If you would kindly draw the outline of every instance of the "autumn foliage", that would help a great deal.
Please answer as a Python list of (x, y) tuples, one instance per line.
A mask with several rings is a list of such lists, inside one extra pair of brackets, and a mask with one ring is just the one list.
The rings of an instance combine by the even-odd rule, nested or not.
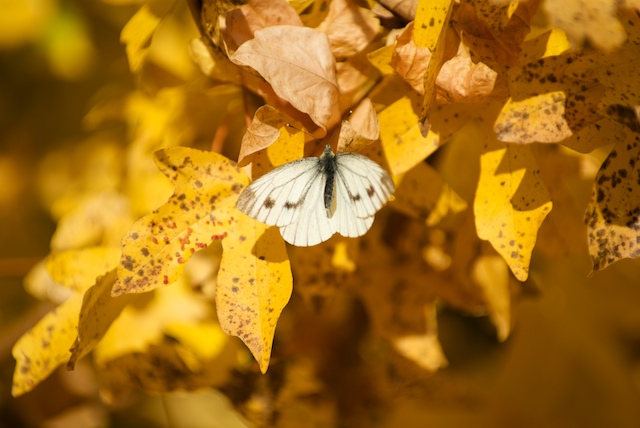
[[(505, 342), (513, 332), (519, 300), (537, 287), (532, 261), (590, 257), (595, 275), (620, 260), (640, 257), (640, 3), (632, 1), (497, 1), (487, 0), (371, 1), (253, 0), (249, 2), (150, 0), (138, 2), (120, 35), (136, 88), (99, 98), (85, 116), (86, 140), (63, 154), (76, 160), (64, 165), (49, 153), (40, 167), (54, 179), (42, 186), (42, 201), (56, 223), (49, 254), (31, 270), (25, 284), (41, 300), (62, 289), (58, 305), (18, 339), (11, 352), (16, 361), (12, 395), (27, 394), (60, 366), (73, 371), (84, 358), (92, 360), (102, 401), (116, 406), (137, 389), (160, 394), (208, 387), (221, 391), (253, 426), (298, 426), (307, 419), (319, 426), (376, 426), (376, 417), (364, 410), (368, 401), (395, 414), (394, 392), (411, 382), (428, 385), (449, 362), (437, 323), (442, 313), (485, 318), (494, 343)], [(235, 209), (238, 196), (251, 180), (302, 156), (318, 156), (327, 142), (337, 151), (355, 151), (381, 164), (392, 175), (397, 191), (364, 237), (352, 240), (338, 236), (313, 248), (286, 246), (277, 229), (255, 221)], [(313, 323), (318, 314), (326, 314), (322, 333)]]

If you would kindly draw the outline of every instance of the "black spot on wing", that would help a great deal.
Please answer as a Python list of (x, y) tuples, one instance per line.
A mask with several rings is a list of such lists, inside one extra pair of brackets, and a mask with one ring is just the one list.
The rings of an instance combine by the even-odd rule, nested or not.
[(275, 200), (274, 200), (269, 197), (267, 197), (264, 202), (263, 205), (265, 208), (270, 209), (275, 205)]

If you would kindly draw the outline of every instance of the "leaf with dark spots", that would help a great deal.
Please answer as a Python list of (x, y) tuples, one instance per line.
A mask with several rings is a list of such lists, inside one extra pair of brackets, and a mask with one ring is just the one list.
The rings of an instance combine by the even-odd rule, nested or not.
[[(289, 300), (292, 290), (292, 277), (285, 245), (277, 228), (271, 228), (246, 216), (239, 216), (238, 221), (234, 223), (229, 234), (222, 242), (223, 254), (218, 275), (216, 294), (216, 305), (221, 328), (227, 333), (241, 338), (259, 364), (262, 372), (267, 371), (276, 325), (282, 310)], [(242, 283), (242, 287), (237, 287), (237, 283)]]
[(640, 136), (636, 134), (630, 134), (626, 141), (619, 142), (602, 165), (595, 180), (592, 199), (585, 214), (585, 222), (588, 228), (588, 238), (589, 248), (594, 270), (601, 270), (618, 260), (625, 258), (635, 258), (639, 256), (637, 248), (627, 244), (637, 241), (640, 236), (640, 169), (627, 166), (631, 164), (636, 165), (640, 157)]
[[(128, 293), (139, 293), (172, 283), (179, 278), (183, 271), (184, 265), (192, 255), (208, 246), (214, 239), (223, 239), (239, 214), (235, 207), (237, 193), (232, 189), (238, 186), (243, 187), (248, 184), (248, 177), (230, 161), (219, 154), (182, 147), (176, 147), (156, 152), (158, 168), (169, 177), (173, 176), (168, 172), (179, 167), (181, 172), (174, 177), (175, 192), (168, 201), (154, 212), (144, 217), (131, 226), (130, 232), (122, 240), (122, 255), (116, 283), (113, 288), (113, 296)], [(196, 198), (216, 201), (215, 208), (196, 203)], [(132, 234), (137, 234), (138, 239), (131, 239)], [(200, 187), (195, 185), (196, 180), (200, 183)], [(217, 168), (210, 167), (215, 164)]]

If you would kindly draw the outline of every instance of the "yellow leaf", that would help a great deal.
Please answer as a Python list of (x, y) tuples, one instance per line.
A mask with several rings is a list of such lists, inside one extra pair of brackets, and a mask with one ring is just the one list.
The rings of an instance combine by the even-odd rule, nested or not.
[(494, 129), (499, 140), (506, 142), (519, 143), (542, 142), (559, 142), (573, 134), (565, 119), (565, 113), (566, 93), (561, 92), (551, 92), (532, 97), (519, 101), (511, 99), (506, 103), (495, 123)]
[(580, 48), (587, 37), (599, 50), (611, 51), (621, 46), (625, 40), (625, 35), (623, 27), (616, 17), (617, 2), (610, 0), (568, 0), (557, 4), (550, 2), (543, 2), (543, 7), (552, 25), (565, 31), (574, 48)]
[(41, 260), (32, 267), (24, 278), (24, 287), (27, 292), (38, 299), (58, 304), (62, 303), (75, 294), (74, 291), (55, 282), (51, 276), (47, 271), (44, 260)]
[(48, 272), (57, 283), (78, 292), (84, 292), (92, 285), (96, 282), (96, 278), (101, 275), (117, 266), (120, 256), (120, 248), (116, 247), (107, 247), (101, 246), (60, 252), (49, 255), (45, 260), (45, 265)]
[(38, 38), (42, 33), (46, 25), (54, 18), (59, 6), (57, 0), (40, 0), (36, 5), (29, 0), (6, 0), (1, 3), (2, 13), (0, 13), (0, 48), (4, 49), (9, 48), (17, 47), (22, 44)]
[(434, 1), (420, 0), (416, 11), (415, 22), (414, 40), (416, 45), (427, 48), (432, 52), (442, 46), (444, 33), (449, 24), (448, 19), (455, 2), (451, 0), (438, 0)]
[(507, 265), (501, 257), (497, 256), (481, 256), (475, 260), (473, 266), (471, 274), (472, 278), (482, 291), (489, 310), (489, 318), (496, 329), (498, 340), (502, 342), (507, 339), (511, 329), (510, 304), (511, 300), (508, 269)]
[[(166, 331), (175, 331), (175, 325), (197, 325), (211, 316), (211, 312), (209, 304), (194, 292), (182, 277), (170, 287), (163, 287), (152, 292), (128, 296), (122, 296), (108, 301), (106, 294), (101, 295), (113, 310), (118, 310), (123, 297), (129, 298), (130, 304), (126, 305), (115, 319), (111, 316), (115, 311), (105, 312), (102, 316), (102, 320), (112, 322), (107, 331), (99, 330), (103, 337), (97, 345), (94, 352), (96, 364), (105, 367), (109, 362), (130, 354), (143, 353), (148, 351), (151, 346), (161, 344)], [(94, 327), (108, 326), (105, 321)], [(101, 310), (96, 306), (92, 310)]]
[(70, 298), (43, 317), (33, 328), (28, 331), (17, 341), (12, 350), (12, 354), (17, 363), (14, 373), (12, 391), (13, 396), (21, 395), (31, 390), (51, 373), (54, 369), (68, 360), (70, 356), (69, 349), (75, 339), (78, 316), (82, 300), (82, 294), (74, 294)]
[(589, 251), (593, 264), (593, 270), (600, 270), (617, 261), (624, 258), (640, 258), (640, 200), (637, 196), (640, 192), (640, 136), (636, 133), (629, 133), (627, 139), (618, 143), (611, 152), (599, 170), (593, 187), (592, 198), (585, 215), (585, 221), (588, 227), (588, 235)]
[(230, 161), (219, 154), (182, 147), (173, 147), (156, 153), (158, 167), (175, 185), (175, 191), (168, 201), (155, 212), (144, 217), (133, 224), (122, 240), (122, 254), (117, 280), (112, 292), (114, 296), (127, 293), (148, 291), (175, 281), (181, 276), (185, 263), (195, 252), (206, 248), (213, 240), (225, 238), (238, 212), (235, 207), (237, 196), (248, 183), (247, 176)]
[(578, 152), (583, 153), (589, 153), (600, 147), (619, 141), (624, 140), (626, 135), (624, 125), (607, 118), (604, 118), (592, 124), (575, 133), (570, 137), (562, 141), (561, 144)]
[(151, 0), (142, 6), (123, 28), (121, 35), (121, 42), (126, 45), (126, 51), (131, 71), (135, 73), (141, 69), (149, 47), (151, 38), (164, 17), (171, 12), (176, 3), (176, 0)]
[(92, 194), (83, 199), (74, 209), (64, 215), (59, 221), (55, 232), (51, 240), (51, 249), (57, 251), (99, 245), (112, 246), (117, 245), (122, 236), (133, 220), (130, 211), (128, 199), (123, 195), (113, 192), (104, 191)]
[(216, 293), (216, 305), (221, 328), (228, 334), (236, 336), (243, 340), (259, 364), (261, 372), (265, 373), (268, 367), (273, 339), (277, 322), (281, 312), (289, 300), (292, 292), (292, 275), (284, 243), (277, 228), (270, 228), (238, 212), (239, 218), (232, 228), (228, 237), (222, 241), (223, 255), (218, 276), (218, 283)]
[(67, 9), (60, 13), (50, 22), (48, 30), (42, 40), (45, 46), (47, 59), (51, 70), (56, 76), (68, 80), (79, 80), (87, 76), (97, 61), (97, 51), (91, 39), (89, 32), (85, 27), (83, 17)]
[(439, 135), (429, 130), (427, 137), (423, 137), (417, 123), (418, 117), (414, 110), (411, 99), (405, 96), (380, 112), (378, 116), (380, 124), (380, 138), (391, 173), (397, 175), (406, 172), (422, 161), (439, 147)]
[(570, 49), (570, 44), (565, 34), (561, 29), (554, 28), (536, 37), (524, 42), (520, 53), (518, 66), (525, 65), (539, 59), (544, 58), (561, 55)]
[(220, 353), (230, 338), (221, 329), (220, 325), (212, 321), (196, 323), (176, 322), (169, 324), (164, 327), (164, 333), (178, 340), (192, 351), (202, 360), (207, 360), (212, 359)]
[(437, 314), (436, 308), (433, 304), (425, 307), (426, 332), (422, 334), (400, 336), (393, 339), (393, 345), (399, 352), (407, 358), (413, 361), (421, 367), (428, 371), (433, 372), (448, 365), (448, 363), (438, 339), (437, 320), (436, 314)]
[(98, 278), (93, 286), (86, 291), (83, 298), (77, 328), (77, 338), (70, 350), (71, 354), (67, 366), (68, 370), (73, 370), (77, 361), (93, 349), (96, 345), (103, 337), (114, 321), (120, 314), (125, 306), (132, 301), (133, 296), (126, 295), (117, 297), (111, 297), (111, 291), (116, 279), (116, 270), (114, 269), (99, 278)]
[(367, 54), (368, 60), (379, 70), (382, 75), (386, 75), (393, 74), (394, 70), (390, 63), (394, 49), (394, 45), (388, 45), (378, 49)]
[(504, 145), (497, 142), (489, 145), (481, 157), (481, 170), (474, 205), (478, 235), (481, 239), (489, 241), (497, 252), (503, 257), (518, 280), (523, 281), (527, 279), (531, 254), (534, 247), (538, 230), (542, 222), (551, 209), (552, 205), (547, 191), (539, 176), (539, 171), (530, 147), (519, 145)]
[(395, 195), (394, 208), (402, 212), (425, 221), (427, 226), (433, 226), (447, 216), (465, 210), (468, 204), (452, 189), (446, 183), (436, 170), (425, 163), (417, 165), (402, 178)]
[(436, 79), (442, 65), (443, 58), (445, 47), (446, 33), (449, 26), (449, 19), (455, 2), (451, 0), (420, 0), (417, 7), (414, 30), (414, 41), (417, 46), (428, 48), (431, 53), (431, 57), (426, 71), (424, 77), (424, 86), (425, 92), (422, 110), (420, 114), (419, 128), (422, 135), (427, 137), (430, 126), (428, 119), (432, 106), (435, 101)]

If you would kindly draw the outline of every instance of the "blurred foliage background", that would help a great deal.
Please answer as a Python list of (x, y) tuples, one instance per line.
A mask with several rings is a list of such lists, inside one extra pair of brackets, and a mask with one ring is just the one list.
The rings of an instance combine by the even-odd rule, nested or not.
[[(140, 2), (123, 0), (96, 1), (76, 0), (0, 0), (0, 427), (41, 426), (52, 427), (127, 426), (213, 426), (244, 426), (223, 395), (213, 390), (152, 396), (142, 392), (116, 407), (105, 405), (99, 398), (95, 375), (87, 358), (71, 374), (60, 368), (35, 390), (14, 400), (9, 393), (15, 363), (10, 352), (15, 340), (55, 305), (34, 299), (23, 288), (23, 279), (33, 265), (47, 254), (56, 223), (47, 202), (42, 159), (54, 152), (61, 153), (56, 162), (65, 162), (65, 156), (89, 136), (83, 117), (99, 102), (137, 87), (119, 39), (121, 29), (140, 6)], [(640, 263), (626, 259), (589, 278), (590, 262), (586, 251), (580, 256), (550, 259), (534, 253), (530, 278), (513, 313), (517, 324), (509, 340), (499, 345), (489, 321), (483, 318), (468, 318), (446, 310), (439, 315), (439, 337), (450, 366), (428, 377), (386, 373), (389, 379), (398, 379), (384, 391), (341, 391), (348, 397), (340, 402), (353, 407), (349, 413), (367, 415), (348, 426), (368, 426), (367, 421), (376, 420), (386, 426), (419, 426), (568, 427), (640, 427)], [(308, 314), (301, 328), (312, 328), (309, 334), (327, 337), (336, 367), (332, 373), (338, 391), (341, 376), (347, 376), (350, 369), (357, 369), (334, 330), (333, 321), (342, 308), (337, 306), (319, 315)], [(308, 310), (296, 295), (282, 316), (286, 327), (287, 314)], [(576, 183), (576, 191), (586, 206), (591, 183)], [(124, 126), (115, 124), (110, 135), (125, 134)], [(265, 376), (277, 376), (277, 364)]]

